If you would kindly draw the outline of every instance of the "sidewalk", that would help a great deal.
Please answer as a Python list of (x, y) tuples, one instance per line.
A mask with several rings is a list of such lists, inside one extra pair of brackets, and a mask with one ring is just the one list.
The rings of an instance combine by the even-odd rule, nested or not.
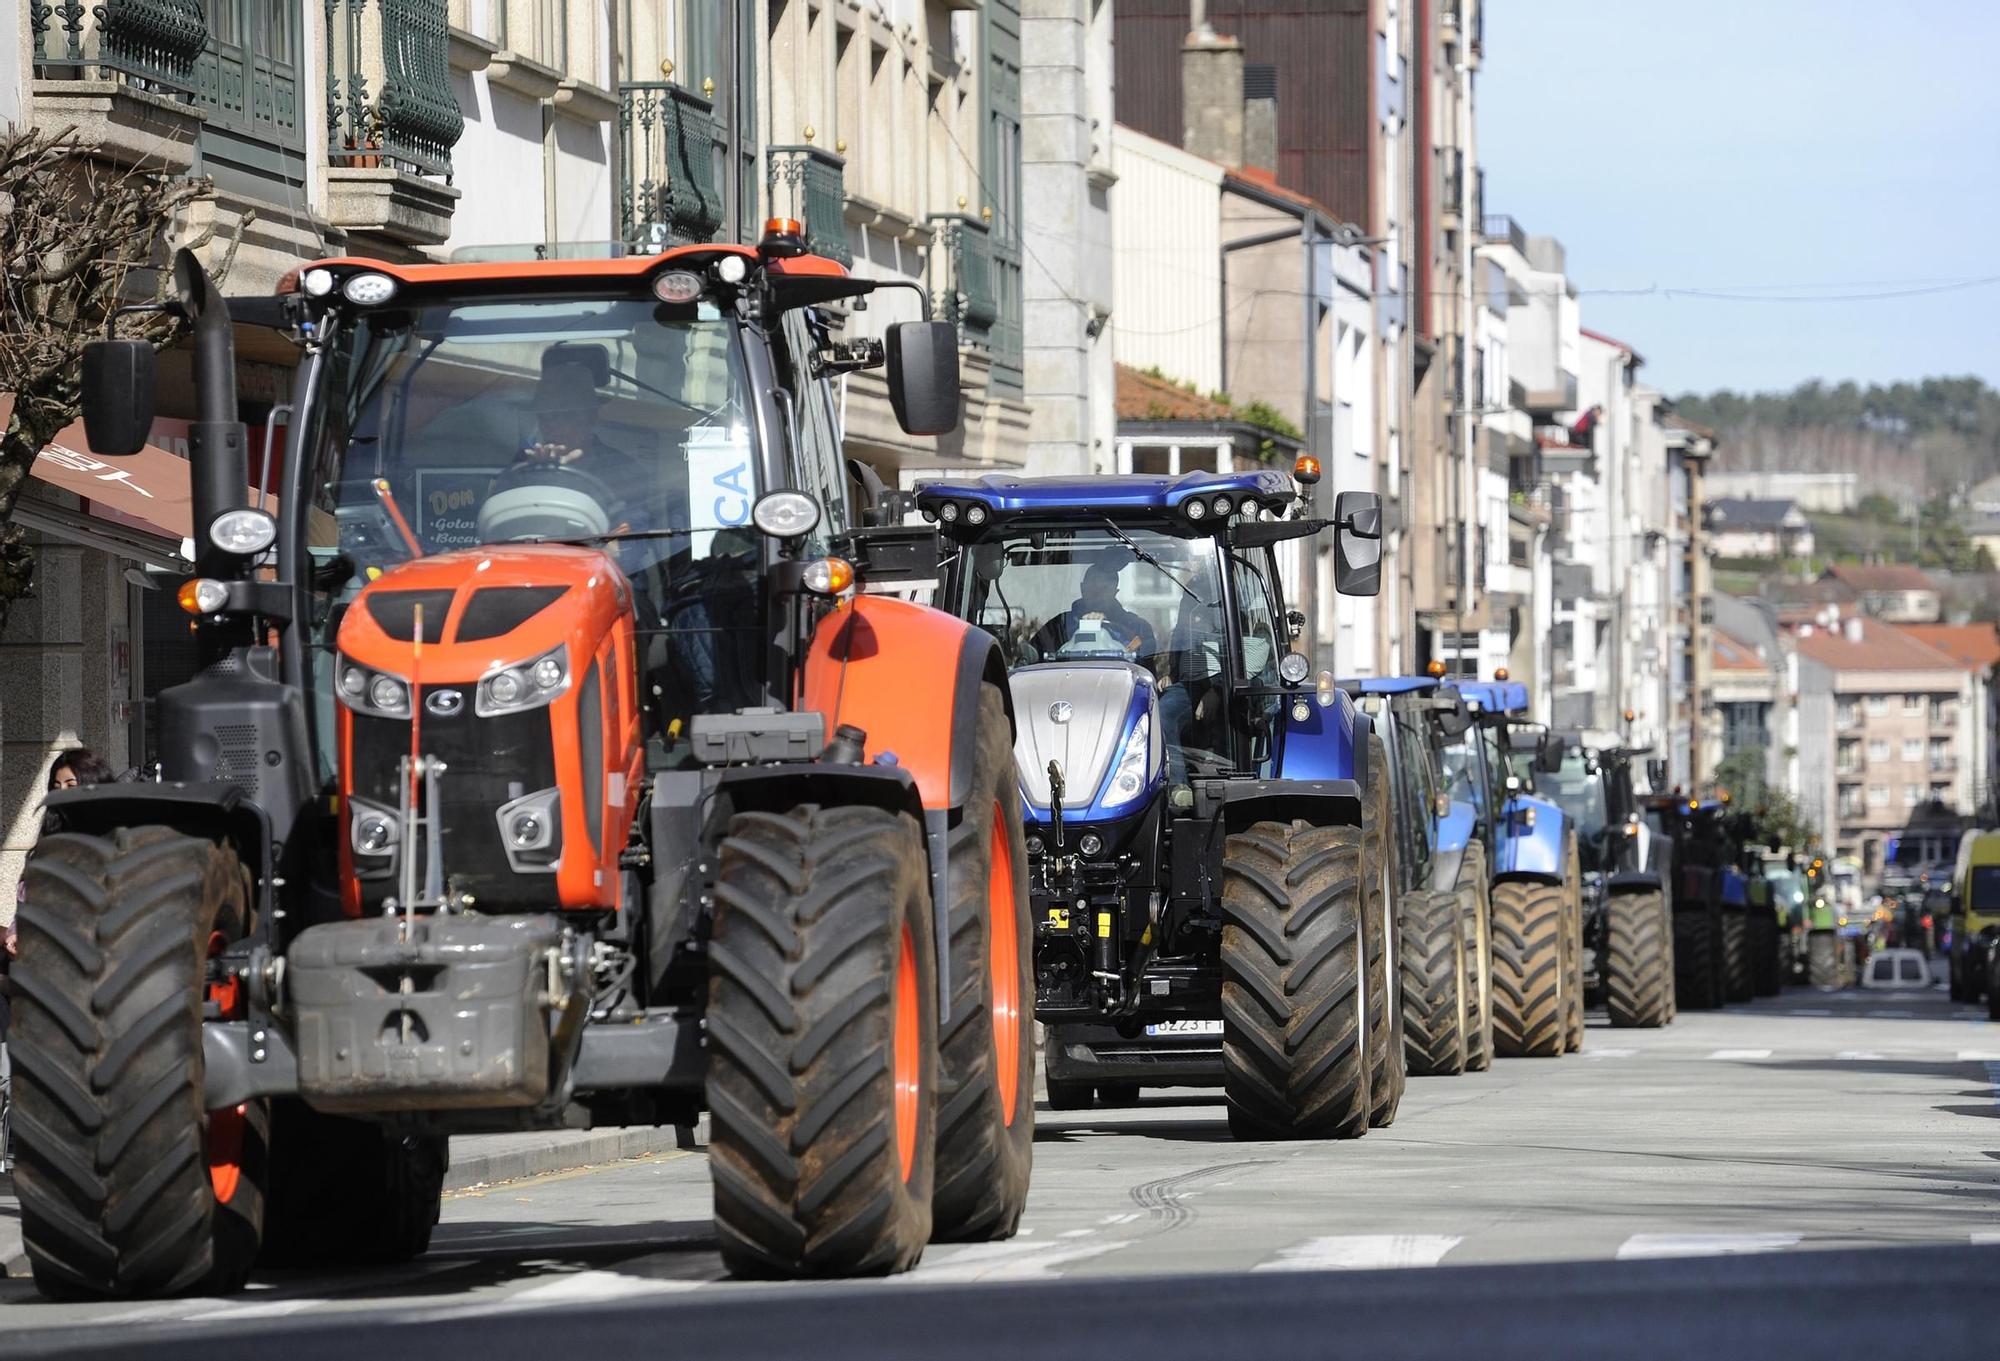
[[(706, 1116), (691, 1132), (673, 1127), (645, 1127), (454, 1137), (451, 1142), (451, 1166), (445, 1181), (446, 1193), (475, 1186), (577, 1169), (687, 1147), (701, 1147), (707, 1136)], [(27, 1276), (29, 1269), (23, 1248), (20, 1211), (11, 1176), (0, 1175), (0, 1274), (10, 1278)]]

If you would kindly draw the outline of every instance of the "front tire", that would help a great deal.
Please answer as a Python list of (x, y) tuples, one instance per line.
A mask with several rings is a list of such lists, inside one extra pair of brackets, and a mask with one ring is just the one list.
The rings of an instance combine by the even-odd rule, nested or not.
[(710, 956), (708, 1097), (716, 1227), (725, 1266), (735, 1275), (761, 1277), (830, 1277), (896, 1273), (914, 1267), (931, 1235), (938, 1057), (935, 952), (924, 838), (913, 817), (876, 808), (801, 806), (786, 814), (739, 813), (722, 843)]
[(1615, 893), (1606, 901), (1607, 961), (1606, 1006), (1612, 1026), (1619, 1028), (1655, 1028), (1665, 1025), (1673, 983), (1667, 953), (1662, 896), (1658, 891)]
[(1565, 963), (1562, 940), (1565, 927), (1565, 889), (1559, 884), (1509, 880), (1493, 888), (1494, 1038), (1496, 1053), (1502, 1057), (1559, 1057), (1565, 1049), (1564, 1006)]
[(1027, 860), (1010, 725), (1000, 691), (990, 684), (981, 686), (976, 755), (970, 794), (948, 849), (951, 1013), (943, 1025), (940, 1046), (933, 1236), (935, 1241), (987, 1241), (1011, 1238), (1017, 1230), (1029, 1190), (1034, 1136), (1033, 943), (1026, 875)]
[(249, 928), (249, 879), (234, 849), (158, 825), (97, 835), (58, 834), (45, 837), (28, 863), (12, 982), (19, 1001), (8, 1040), (14, 1075), (15, 1177), (26, 1249), (39, 1290), (50, 1298), (139, 1298), (240, 1290), (255, 1258), (263, 1227), (265, 1118), (260, 1103), (213, 1113), (205, 1109), (202, 1035), (207, 960), (214, 946), (243, 938)]
[(1840, 988), (1840, 951), (1837, 933), (1829, 929), (1814, 929), (1809, 932), (1807, 948), (1809, 987), (1819, 991), (1832, 991)]
[(427, 1250), (440, 1213), (444, 1177), (450, 1161), (445, 1137), (407, 1135), (376, 1124), (322, 1114), (295, 1100), (275, 1103), (272, 1118), (273, 1165), (263, 1260), (268, 1265), (298, 1267), (390, 1264), (410, 1260)]
[(1386, 744), (1372, 732), (1368, 741), (1369, 779), (1371, 814), (1364, 817), (1364, 940), (1367, 962), (1367, 996), (1369, 1016), (1368, 1052), (1370, 1061), (1370, 1127), (1384, 1128), (1394, 1123), (1407, 1082), (1395, 894), (1402, 881), (1396, 839), (1392, 833), (1392, 806)]
[(1222, 944), (1225, 1091), (1232, 1134), (1239, 1139), (1353, 1138), (1367, 1132), (1371, 1105), (1361, 913), (1364, 901), (1361, 829), (1349, 826), (1319, 827), (1297, 821), (1258, 823), (1225, 842)]
[(1476, 840), (1469, 843), (1460, 862), (1455, 891), (1463, 925), (1468, 977), (1467, 996), (1467, 1071), (1489, 1071), (1494, 1055), (1492, 988), (1491, 891), (1486, 852), (1483, 842)]
[(1452, 1076), (1464, 1073), (1467, 1063), (1468, 997), (1465, 936), (1457, 893), (1418, 891), (1404, 895), (1400, 909), (1401, 989), (1407, 1070), (1414, 1076)]
[(1736, 908), (1725, 908), (1722, 914), (1722, 959), (1724, 978), (1723, 988), (1725, 1001), (1732, 1004), (1746, 1002), (1754, 997), (1755, 991), (1749, 947), (1749, 930), (1748, 911)]
[(1575, 832), (1571, 830), (1565, 833), (1564, 878), (1567, 917), (1564, 929), (1564, 1052), (1578, 1052), (1582, 1049), (1585, 1027), (1583, 949), (1583, 916), (1580, 859)]
[(1673, 922), (1677, 1004), (1688, 1009), (1712, 1009), (1721, 1005), (1722, 999), (1716, 955), (1720, 947), (1719, 917), (1711, 908), (1695, 907), (1673, 913)]

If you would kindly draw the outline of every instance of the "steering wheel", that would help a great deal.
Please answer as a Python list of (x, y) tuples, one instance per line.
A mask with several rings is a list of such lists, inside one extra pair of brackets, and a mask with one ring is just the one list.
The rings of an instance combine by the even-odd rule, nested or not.
[(549, 460), (524, 460), (514, 464), (496, 477), (489, 492), (489, 496), (505, 491), (534, 486), (567, 487), (595, 500), (615, 526), (624, 496), (603, 479), (572, 464)]

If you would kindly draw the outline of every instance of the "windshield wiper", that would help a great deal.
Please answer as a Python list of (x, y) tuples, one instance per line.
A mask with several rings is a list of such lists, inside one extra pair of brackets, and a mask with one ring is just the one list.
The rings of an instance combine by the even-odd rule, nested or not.
[(1151, 566), (1171, 581), (1193, 601), (1205, 608), (1213, 608), (1215, 603), (1205, 600), (1147, 550), (1133, 540), (1112, 521), (1107, 516), (1103, 522), (1108, 530), (1141, 561)]

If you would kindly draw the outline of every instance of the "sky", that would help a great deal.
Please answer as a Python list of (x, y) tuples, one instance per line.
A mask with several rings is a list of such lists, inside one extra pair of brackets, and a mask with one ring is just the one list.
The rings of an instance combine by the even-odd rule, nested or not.
[[(1646, 360), (1640, 377), (1669, 392), (1785, 390), (1808, 378), (1863, 383), (1971, 373), (2000, 388), (2000, 4), (1987, 0), (1488, 0), (1476, 105), (1487, 214), (1510, 214), (1530, 233), (1558, 236), (1581, 296), (1582, 325), (1630, 343)], [(1669, 295), (1687, 289), (1757, 295), (1754, 301)]]

